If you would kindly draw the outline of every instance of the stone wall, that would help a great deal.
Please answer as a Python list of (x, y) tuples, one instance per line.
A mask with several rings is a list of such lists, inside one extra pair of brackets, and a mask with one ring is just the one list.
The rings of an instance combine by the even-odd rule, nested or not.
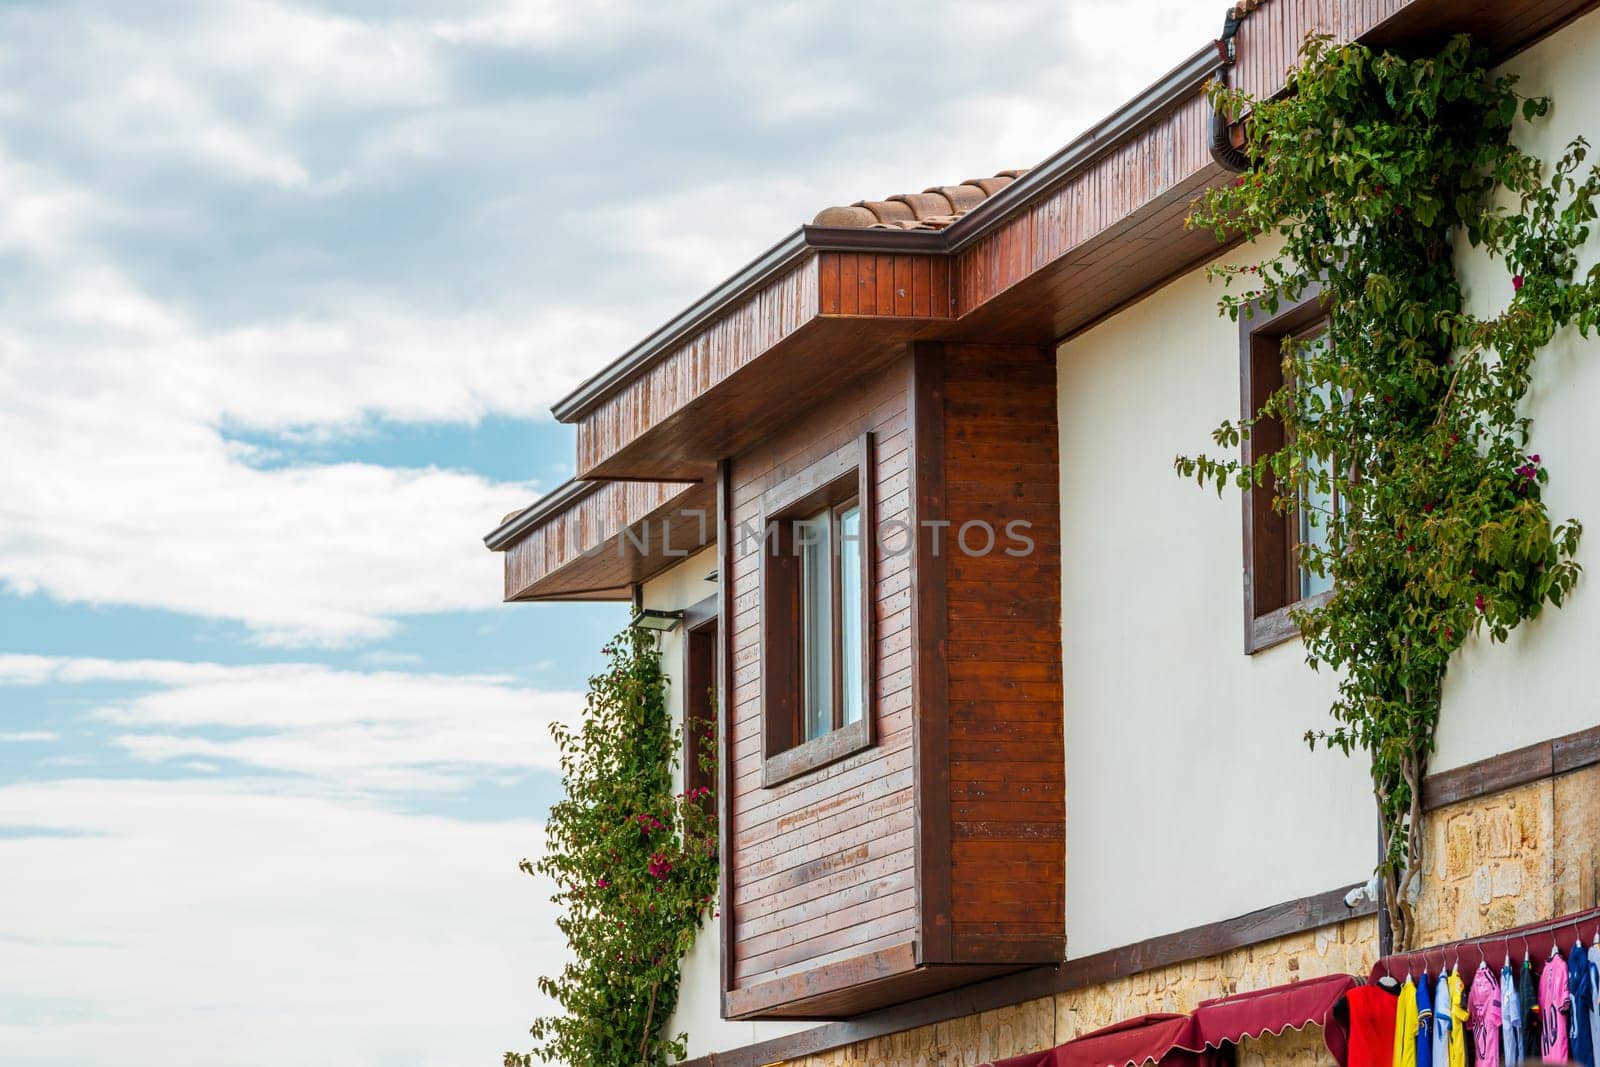
[(1056, 997), (1056, 1043), (1068, 1041), (1124, 1019), (1155, 1012), (1190, 1013), (1204, 1000), (1336, 973), (1364, 974), (1371, 970), (1377, 955), (1377, 923), (1369, 916), (1242, 948), (1220, 956), (1178, 964), (1119, 979), (1107, 984), (1061, 994)]
[(1439, 944), (1547, 920), (1595, 906), (1600, 837), (1600, 765), (1442, 808), (1428, 816), (1429, 841), (1417, 907), (1420, 946)]

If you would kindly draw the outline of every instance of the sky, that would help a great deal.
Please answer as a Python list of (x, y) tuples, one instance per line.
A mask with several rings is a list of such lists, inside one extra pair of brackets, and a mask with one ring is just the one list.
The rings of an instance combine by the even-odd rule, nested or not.
[(544, 1009), (534, 981), (562, 958), (548, 890), (516, 869), (540, 852), (542, 819), (561, 789), (549, 724), (579, 714), (585, 681), (626, 612), (618, 605), (507, 605), (483, 534), (571, 474), (573, 434), (547, 411), (568, 390), (821, 208), (1035, 164), (1201, 46), (1221, 28), (1222, 0), (968, 0), (912, 3), (511, 0), (0, 1), (0, 1063), (25, 1067), (115, 1060), (130, 1067), (496, 1065)]

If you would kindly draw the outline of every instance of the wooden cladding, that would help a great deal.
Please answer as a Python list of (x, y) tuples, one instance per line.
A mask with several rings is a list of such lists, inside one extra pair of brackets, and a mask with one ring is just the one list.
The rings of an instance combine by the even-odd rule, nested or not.
[[(1090, 243), (1151, 204), (1168, 196), (1210, 165), (1207, 143), (1211, 107), (1198, 94), (1146, 127), (1139, 135), (1115, 146), (1054, 191), (1017, 212), (985, 236), (955, 254), (955, 270), (959, 315), (966, 316), (1046, 267)], [(1186, 209), (1189, 195), (1180, 196)]]
[(1273, 96), (1283, 88), (1287, 73), (1296, 63), (1301, 43), (1308, 34), (1328, 34), (1340, 41), (1356, 40), (1413, 2), (1409, 0), (1271, 0), (1252, 13), (1241, 28), (1237, 40), (1236, 63), (1230, 77), (1231, 84), (1257, 97)]
[[(973, 981), (999, 969), (1060, 960), (1064, 945), (1064, 809), (1060, 656), (1059, 512), (1054, 361), (1048, 348), (920, 345), (861, 384), (728, 464), (729, 704), (727, 1015), (746, 1018), (844, 1016)], [(877, 511), (871, 545), (870, 746), (776, 782), (766, 769), (771, 650), (765, 650), (761, 521), (777, 498), (839, 474), (835, 460), (869, 432), (874, 446), (866, 485)]]
[(578, 421), (577, 466), (580, 477), (593, 470), (599, 463), (670, 414), (723, 381), (818, 316), (818, 263), (814, 255), (752, 294), (678, 346)]
[(945, 345), (943, 354), (943, 497), (949, 542), (943, 555), (931, 560), (931, 580), (944, 587), (944, 668), (947, 745), (951, 961), (961, 963), (1039, 962), (1064, 958), (1064, 688), (1062, 680), (1060, 511), (1056, 371), (1053, 349), (1027, 346)]
[(715, 500), (711, 485), (667, 482), (604, 482), (588, 486), (580, 498), (535, 525), (504, 552), (505, 600), (627, 600), (630, 586), (714, 542)]
[(907, 362), (903, 358), (802, 421), (729, 462), (728, 570), (732, 599), (729, 633), (727, 833), (730, 911), (728, 1015), (750, 1017), (805, 1013), (803, 1002), (830, 981), (838, 988), (853, 988), (868, 959), (900, 960), (899, 953), (874, 958), (874, 953), (914, 943), (916, 923), (914, 884), (914, 802), (911, 786), (910, 585), (908, 561), (872, 538), (870, 601), (876, 636), (871, 655), (871, 747), (772, 786), (764, 784), (766, 750), (763, 671), (762, 534), (770, 491), (803, 480), (837, 454), (851, 454), (864, 434), (872, 433), (874, 458), (865, 478), (880, 524), (908, 520)]
[(864, 315), (899, 318), (954, 318), (957, 301), (952, 286), (952, 268), (949, 258), (941, 255), (919, 255), (824, 252), (819, 255), (819, 294), (821, 315)]

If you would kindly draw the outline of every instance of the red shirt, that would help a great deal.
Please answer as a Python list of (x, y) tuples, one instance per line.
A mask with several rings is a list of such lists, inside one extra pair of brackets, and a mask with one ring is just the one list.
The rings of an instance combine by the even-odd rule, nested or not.
[(1394, 1056), (1395, 1031), (1398, 1001), (1396, 994), (1374, 984), (1359, 986), (1346, 993), (1349, 1014), (1348, 1067), (1392, 1067)]

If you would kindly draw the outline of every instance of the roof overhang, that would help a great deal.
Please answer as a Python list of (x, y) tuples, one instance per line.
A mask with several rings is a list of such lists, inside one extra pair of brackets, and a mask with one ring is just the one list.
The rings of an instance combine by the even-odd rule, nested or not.
[[(1209, 156), (1209, 110), (1200, 90), (1221, 66), (1219, 50), (1210, 43), (1099, 124), (941, 231), (799, 228), (554, 406), (557, 419), (578, 424), (579, 477), (622, 478), (701, 477), (715, 460), (742, 447), (750, 426), (767, 429), (826, 391), (791, 387), (825, 382), (834, 389), (880, 362), (886, 348), (923, 338), (1048, 343), (1073, 333), (1222, 250), (1211, 234), (1188, 231), (1182, 222), (1195, 195), (1228, 176)], [(1594, 5), (1594, 0), (1504, 0), (1492, 5), (1462, 5), (1445, 0), (1347, 0), (1325, 5), (1268, 0), (1239, 28), (1231, 83), (1257, 96), (1275, 95), (1308, 32), (1391, 45), (1469, 31), (1504, 57)], [(842, 299), (829, 304), (828, 272), (866, 260), (912, 263), (949, 279), (948, 303), (916, 314)]]
[[(682, 558), (633, 549), (641, 523), (666, 532), (674, 553), (689, 542), (694, 513), (714, 508), (714, 466), (896, 356), (911, 342), (947, 340), (1041, 344), (1071, 336), (1221, 252), (1214, 235), (1184, 226), (1194, 197), (1229, 176), (1209, 154), (1210, 110), (1200, 90), (1220, 67), (1219, 51), (1209, 44), (1102, 122), (941, 231), (800, 227), (555, 405), (557, 419), (577, 425), (577, 478), (503, 524), (485, 540), (507, 554), (506, 599), (624, 599), (632, 585)], [(1230, 82), (1257, 97), (1277, 95), (1305, 35), (1316, 32), (1385, 46), (1469, 32), (1504, 59), (1596, 5), (1597, 0), (1510, 0), (1466, 6), (1447, 0), (1343, 0), (1322, 4), (1269, 0), (1240, 27)]]
[(523, 511), (513, 514), (483, 540), (491, 550), (505, 552), (505, 600), (510, 601), (618, 601), (630, 599), (633, 586), (677, 564), (715, 542), (715, 498), (714, 483), (636, 482), (573, 482), (563, 484)]

